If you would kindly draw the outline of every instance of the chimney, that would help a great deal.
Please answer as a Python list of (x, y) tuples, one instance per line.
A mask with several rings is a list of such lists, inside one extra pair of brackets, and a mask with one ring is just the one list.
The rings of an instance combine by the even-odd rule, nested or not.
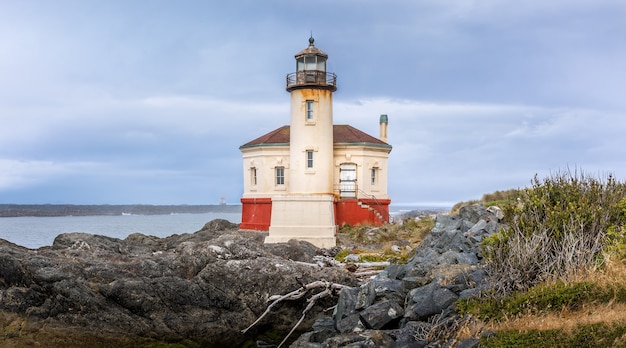
[(379, 139), (384, 142), (387, 143), (388, 139), (388, 135), (387, 131), (388, 127), (388, 116), (385, 114), (381, 114), (380, 119), (380, 132)]

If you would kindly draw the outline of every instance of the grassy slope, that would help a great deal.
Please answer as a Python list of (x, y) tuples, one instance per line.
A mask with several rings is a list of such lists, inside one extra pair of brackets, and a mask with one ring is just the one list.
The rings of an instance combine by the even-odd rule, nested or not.
[(621, 261), (608, 262), (604, 269), (593, 271), (574, 280), (549, 284), (544, 283), (522, 294), (517, 294), (502, 300), (509, 303), (495, 310), (490, 306), (481, 307), (480, 302), (467, 306), (466, 311), (486, 318), (478, 323), (481, 332), (495, 332), (490, 338), (482, 340), (481, 347), (626, 347), (626, 265)]

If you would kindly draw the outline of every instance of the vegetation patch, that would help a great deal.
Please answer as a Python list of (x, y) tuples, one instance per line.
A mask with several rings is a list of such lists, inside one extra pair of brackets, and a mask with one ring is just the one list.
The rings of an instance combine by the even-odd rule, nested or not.
[[(565, 171), (541, 180), (535, 177), (530, 188), (497, 192), (476, 201), (485, 205), (497, 204), (503, 209), (506, 228), (484, 239), (482, 243), (486, 269), (491, 278), (491, 290), (484, 292), (477, 297), (459, 300), (455, 304), (458, 313), (476, 319), (483, 334), (479, 347), (626, 347), (626, 197), (626, 184), (617, 180), (611, 175), (598, 179), (577, 171)], [(457, 209), (472, 202), (461, 202), (452, 209)]]
[(599, 267), (604, 263), (606, 251), (618, 242), (624, 244), (624, 226), (626, 214), (626, 185), (609, 176), (603, 179), (599, 179), (576, 172), (565, 172), (556, 174), (543, 180), (534, 178), (532, 187), (519, 191), (519, 196), (503, 206), (504, 221), (510, 227), (485, 240), (483, 246), (489, 272), (494, 278), (496, 287), (504, 294), (526, 290), (542, 282), (557, 279), (566, 279)]
[(434, 226), (435, 221), (434, 217), (429, 216), (416, 219), (407, 219), (401, 224), (389, 224), (381, 226), (361, 225), (353, 226), (349, 225), (345, 225), (341, 227), (338, 234), (339, 244), (345, 247), (334, 257), (338, 261), (343, 262), (348, 255), (359, 255), (359, 262), (376, 262), (387, 261), (400, 264), (405, 263), (414, 254), (414, 250), (419, 244), (430, 232)]
[(533, 315), (542, 313), (569, 310), (577, 310), (588, 304), (626, 303), (626, 284), (622, 283), (603, 286), (590, 281), (567, 283), (560, 280), (552, 284), (540, 284), (524, 292), (518, 292), (510, 296), (500, 298), (493, 296), (484, 296), (480, 298), (470, 298), (458, 300), (455, 305), (460, 314), (471, 314), (483, 320), (498, 320), (525, 315)]
[(613, 323), (611, 324), (599, 323), (587, 325), (580, 325), (571, 331), (559, 329), (549, 330), (537, 330), (521, 331), (513, 330), (500, 332), (495, 335), (481, 339), (480, 347), (564, 347), (626, 347), (626, 323)]

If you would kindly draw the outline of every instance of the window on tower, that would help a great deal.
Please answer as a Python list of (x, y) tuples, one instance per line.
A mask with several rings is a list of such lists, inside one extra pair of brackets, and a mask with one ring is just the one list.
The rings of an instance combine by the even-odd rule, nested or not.
[(306, 115), (307, 121), (309, 121), (313, 120), (314, 114), (314, 101), (312, 100), (307, 100), (306, 103)]
[(250, 170), (251, 178), (251, 182), (252, 186), (256, 186), (257, 184), (257, 169), (254, 167), (253, 166)]
[(284, 167), (275, 167), (276, 179), (276, 185), (283, 185), (285, 184)]
[(377, 180), (378, 180), (377, 176), (378, 168), (375, 167), (371, 169), (371, 184), (372, 186), (376, 186), (377, 184)]
[(307, 168), (313, 168), (313, 152), (312, 150), (308, 150), (306, 151), (307, 161)]

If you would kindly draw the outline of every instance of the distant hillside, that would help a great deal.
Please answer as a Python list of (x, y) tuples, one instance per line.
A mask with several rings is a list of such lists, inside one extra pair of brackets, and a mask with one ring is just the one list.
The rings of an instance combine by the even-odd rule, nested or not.
[(237, 213), (241, 212), (241, 205), (144, 205), (140, 204), (136, 205), (61, 205), (46, 204), (44, 205), (16, 204), (0, 204), (0, 217), (9, 217), (32, 216), (44, 217), (57, 216), (83, 216), (132, 214), (137, 215), (161, 215), (190, 213), (197, 214), (213, 212), (230, 213)]

